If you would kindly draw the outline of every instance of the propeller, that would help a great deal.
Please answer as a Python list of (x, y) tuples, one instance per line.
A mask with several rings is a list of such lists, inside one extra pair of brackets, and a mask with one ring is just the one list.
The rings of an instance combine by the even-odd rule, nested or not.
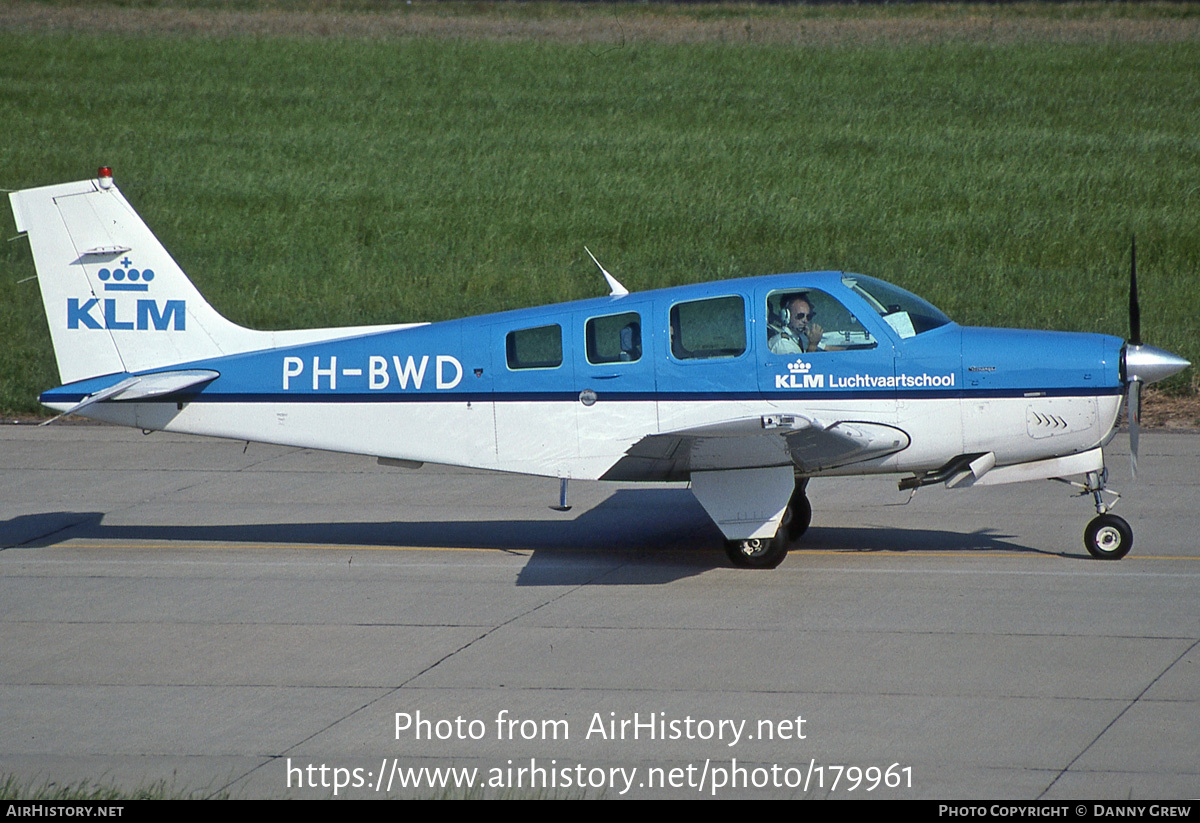
[[(1141, 405), (1141, 380), (1136, 376), (1129, 376), (1126, 406), (1130, 440), (1131, 473), (1133, 478), (1137, 478), (1137, 461), (1140, 427)], [(1136, 235), (1131, 235), (1130, 281), (1129, 308), (1130, 335), (1128, 343), (1136, 348), (1142, 346), (1140, 312), (1136, 275)]]
[(1131, 243), (1129, 312), (1130, 324), (1130, 336), (1122, 354), (1122, 374), (1127, 386), (1126, 405), (1130, 437), (1131, 470), (1135, 478), (1137, 474), (1137, 461), (1141, 414), (1141, 390), (1143, 385), (1163, 380), (1189, 366), (1190, 362), (1169, 352), (1143, 344), (1141, 336), (1141, 325), (1136, 274), (1136, 236), (1132, 236)]
[(1137, 287), (1136, 270), (1136, 235), (1131, 235), (1130, 289), (1129, 302), (1130, 328), (1130, 343), (1136, 346), (1142, 346), (1140, 312)]
[(1141, 380), (1133, 379), (1129, 381), (1127, 393), (1127, 416), (1129, 428), (1131, 472), (1133, 479), (1137, 478), (1137, 460), (1139, 444), (1141, 401)]

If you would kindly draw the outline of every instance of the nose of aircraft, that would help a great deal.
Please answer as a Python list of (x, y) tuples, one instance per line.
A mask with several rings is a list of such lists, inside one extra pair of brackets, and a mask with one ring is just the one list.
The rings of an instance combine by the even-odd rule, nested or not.
[(1132, 237), (1131, 243), (1129, 305), (1130, 327), (1130, 338), (1122, 352), (1121, 370), (1123, 379), (1127, 386), (1126, 408), (1129, 425), (1131, 466), (1133, 476), (1137, 477), (1137, 462), (1141, 409), (1141, 385), (1160, 381), (1188, 367), (1190, 362), (1170, 352), (1143, 344), (1141, 338), (1140, 309), (1138, 295), (1136, 271), (1136, 237)]
[(1190, 362), (1174, 354), (1152, 346), (1130, 342), (1124, 348), (1122, 354), (1122, 374), (1128, 390), (1126, 403), (1129, 425), (1131, 466), (1132, 473), (1136, 478), (1141, 406), (1141, 385), (1160, 381), (1188, 367)]
[(1123, 355), (1123, 373), (1126, 381), (1138, 381), (1145, 384), (1157, 382), (1175, 374), (1191, 365), (1189, 361), (1170, 352), (1148, 345), (1136, 345), (1131, 343), (1126, 346)]

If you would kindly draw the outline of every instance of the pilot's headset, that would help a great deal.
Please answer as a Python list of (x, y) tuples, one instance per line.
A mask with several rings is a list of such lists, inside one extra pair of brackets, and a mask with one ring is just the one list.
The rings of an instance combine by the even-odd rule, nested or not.
[(791, 315), (788, 306), (798, 300), (802, 300), (809, 304), (810, 310), (809, 322), (815, 317), (816, 309), (811, 299), (807, 293), (787, 294), (780, 300), (780, 308), (779, 312), (781, 325), (786, 333), (792, 334), (790, 323)]

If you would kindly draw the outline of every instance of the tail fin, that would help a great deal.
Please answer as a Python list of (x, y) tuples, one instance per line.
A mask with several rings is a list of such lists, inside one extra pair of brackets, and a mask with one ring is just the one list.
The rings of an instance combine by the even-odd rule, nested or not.
[(271, 334), (243, 328), (225, 319), (206, 302), (170, 255), (107, 177), (15, 192), (10, 197), (18, 230), (28, 234), (62, 382), (66, 383), (106, 374), (140, 371), (271, 346)]
[(258, 331), (239, 326), (224, 318), (207, 302), (114, 185), (108, 168), (96, 179), (13, 192), (10, 197), (18, 231), (28, 234), (61, 379), (64, 384), (110, 374), (144, 372), (232, 354), (409, 328), (421, 323), (280, 331)]

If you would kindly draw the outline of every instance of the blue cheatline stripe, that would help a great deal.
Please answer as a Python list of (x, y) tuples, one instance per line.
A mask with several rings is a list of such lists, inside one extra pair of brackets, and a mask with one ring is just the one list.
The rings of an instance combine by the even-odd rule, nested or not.
[[(712, 392), (596, 392), (599, 402), (676, 402), (850, 400), (922, 400), (1012, 398), (1114, 396), (1123, 394), (1123, 387), (1074, 388), (1030, 388), (975, 390), (929, 390), (899, 393), (880, 391)], [(287, 392), (247, 393), (205, 392), (197, 394), (181, 394), (131, 402), (248, 403), (373, 403), (552, 402), (578, 402), (579, 391), (551, 392), (497, 392), (461, 393), (449, 392), (295, 393)], [(61, 393), (51, 390), (42, 394), (39, 399), (43, 403), (81, 401), (86, 395), (78, 392)]]

